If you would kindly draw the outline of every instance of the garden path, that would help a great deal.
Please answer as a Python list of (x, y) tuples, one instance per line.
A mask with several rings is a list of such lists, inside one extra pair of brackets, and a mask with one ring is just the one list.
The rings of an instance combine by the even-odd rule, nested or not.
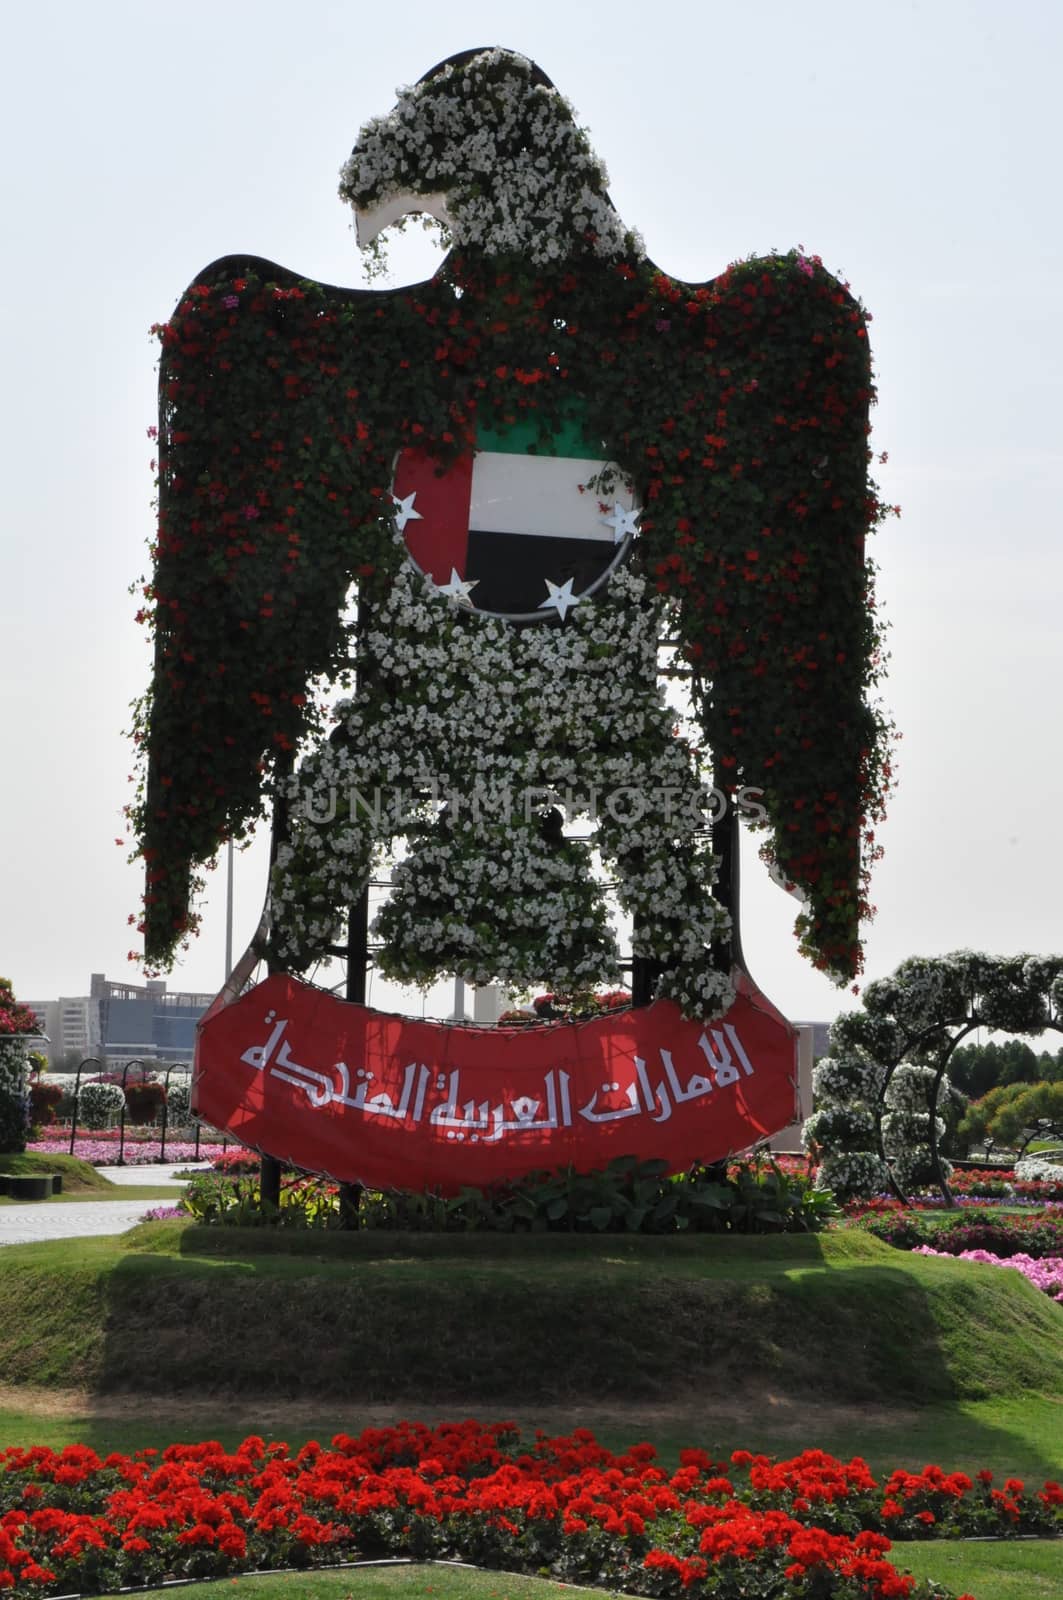
[[(117, 1198), (57, 1204), (45, 1202), (0, 1207), (0, 1246), (59, 1239), (119, 1234), (135, 1226), (147, 1210), (161, 1202), (142, 1199), (126, 1200)], [(118, 1186), (139, 1185), (172, 1185), (176, 1195), (184, 1185), (175, 1176), (176, 1171), (187, 1169), (187, 1163), (180, 1166), (143, 1166), (103, 1167), (98, 1170)]]

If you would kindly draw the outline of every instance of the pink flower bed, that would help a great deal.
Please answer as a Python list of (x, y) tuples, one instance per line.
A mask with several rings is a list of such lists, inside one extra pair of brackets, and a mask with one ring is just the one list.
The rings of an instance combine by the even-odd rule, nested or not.
[[(73, 1155), (96, 1166), (117, 1165), (119, 1146), (117, 1140), (78, 1137)], [(187, 1162), (212, 1160), (222, 1152), (223, 1145), (201, 1143), (198, 1156), (193, 1141), (167, 1141), (164, 1160), (168, 1164), (179, 1165)], [(163, 1160), (159, 1139), (135, 1140), (127, 1138), (124, 1148), (124, 1165), (134, 1165), (158, 1163)], [(30, 1152), (51, 1155), (70, 1153), (68, 1139), (44, 1139), (26, 1146)]]
[(1063, 1304), (1063, 1257), (1050, 1257), (1035, 1259), (1022, 1253), (1003, 1258), (981, 1249), (965, 1251), (953, 1256), (946, 1252), (936, 1251), (927, 1246), (919, 1246), (912, 1253), (938, 1257), (971, 1261), (998, 1266), (1015, 1268), (1040, 1290), (1051, 1295), (1058, 1302)]

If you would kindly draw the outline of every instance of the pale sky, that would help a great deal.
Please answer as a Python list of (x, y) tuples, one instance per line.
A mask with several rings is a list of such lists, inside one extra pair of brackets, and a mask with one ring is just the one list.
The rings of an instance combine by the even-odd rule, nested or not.
[[(701, 281), (742, 255), (800, 244), (847, 280), (869, 309), (879, 394), (873, 446), (890, 460), (876, 472), (884, 497), (904, 509), (874, 540), (892, 659), (884, 697), (904, 737), (867, 935), (867, 979), (888, 973), (903, 957), (969, 947), (1005, 954), (1063, 946), (1059, 828), (1063, 805), (1060, 483), (1063, 341), (1059, 311), (1063, 225), (1058, 203), (1063, 10), (1054, 2), (757, 1), (743, 6), (556, 3), (521, 8), (463, 0), (385, 7), (321, 0), (231, 8), (200, 0), (169, 9), (111, 0), (41, 0), (11, 13), (5, 26), (3, 336), (3, 487), (0, 631), (3, 758), (0, 968), (24, 999), (86, 993), (90, 971), (138, 982), (127, 915), (139, 905), (140, 869), (127, 865), (128, 705), (147, 683), (150, 655), (127, 588), (145, 568), (153, 521), (150, 426), (156, 418), (153, 322), (165, 319), (196, 272), (219, 255), (246, 250), (332, 284), (362, 282), (356, 247), (335, 182), (360, 126), (439, 59), (470, 46), (502, 44), (534, 57), (573, 103), (610, 171), (612, 200), (662, 269)], [(792, 1019), (829, 1018), (850, 1003), (795, 953), (792, 901), (770, 883), (750, 848), (743, 895), (744, 945), (754, 978)], [(223, 978), (224, 873), (213, 878), (203, 934), (169, 980), (172, 987), (213, 991)], [(264, 859), (254, 849), (237, 866), (236, 946), (251, 935), (264, 889)], [(434, 266), (423, 254), (407, 268), (419, 276)]]

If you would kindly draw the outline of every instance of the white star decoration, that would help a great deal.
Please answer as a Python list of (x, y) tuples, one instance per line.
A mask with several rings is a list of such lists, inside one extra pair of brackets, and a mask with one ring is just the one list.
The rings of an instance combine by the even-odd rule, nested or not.
[(572, 593), (572, 585), (574, 580), (570, 578), (560, 587), (549, 580), (545, 580), (548, 591), (548, 598), (540, 603), (539, 609), (555, 609), (563, 621), (568, 610), (578, 604), (582, 597)]
[(445, 585), (436, 585), (438, 593), (461, 604), (471, 606), (470, 591), (477, 586), (479, 580), (463, 580), (452, 566), (449, 582)]
[(392, 499), (396, 508), (395, 517), (396, 527), (400, 533), (404, 533), (407, 522), (411, 520), (423, 520), (422, 515), (413, 507), (417, 491), (413, 491), (409, 495), (402, 499), (392, 494)]
[(625, 538), (638, 532), (636, 522), (640, 513), (637, 509), (627, 510), (618, 503), (614, 503), (611, 516), (601, 519), (613, 528), (614, 544), (621, 544)]

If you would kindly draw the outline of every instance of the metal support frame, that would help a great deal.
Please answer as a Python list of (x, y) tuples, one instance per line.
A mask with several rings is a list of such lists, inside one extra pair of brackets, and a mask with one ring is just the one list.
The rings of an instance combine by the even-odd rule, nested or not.
[[(283, 788), (285, 780), (290, 777), (294, 764), (293, 758), (290, 754), (283, 763), (278, 762), (276, 773), (278, 785), (278, 793), (274, 805), (271, 833), (270, 856), (270, 872), (274, 866), (280, 845), (287, 835), (289, 799)], [(263, 1153), (260, 1165), (260, 1202), (263, 1208), (270, 1207), (279, 1212), (281, 1181), (281, 1164), (277, 1158)], [(267, 970), (270, 975), (282, 969), (270, 945), (267, 957)]]

